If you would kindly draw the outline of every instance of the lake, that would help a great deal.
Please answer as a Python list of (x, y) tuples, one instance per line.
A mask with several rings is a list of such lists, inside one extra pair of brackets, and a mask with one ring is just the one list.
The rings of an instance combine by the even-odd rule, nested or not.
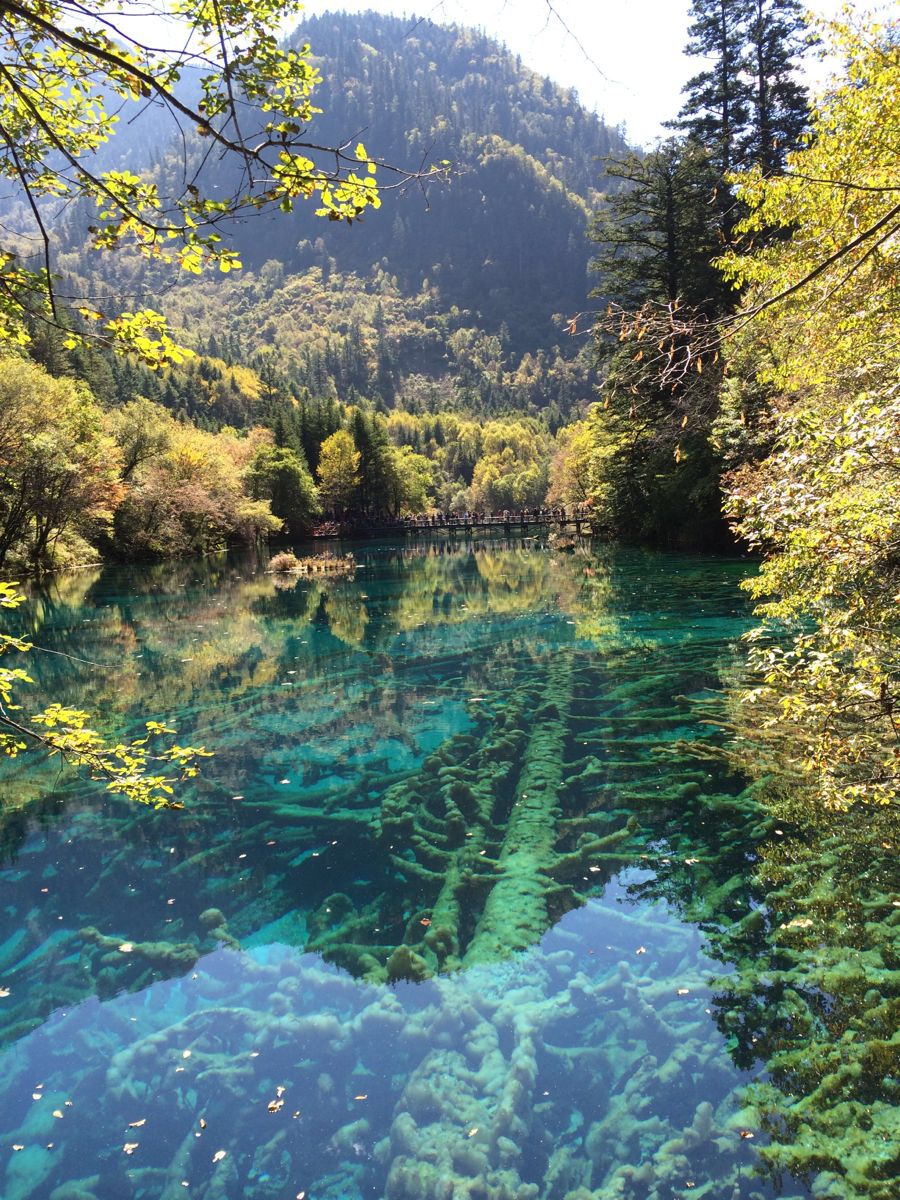
[[(866, 913), (852, 947), (846, 997), (814, 973), (849, 954), (838, 933), (825, 951), (804, 908), (824, 860), (800, 825), (775, 821), (723, 755), (723, 687), (737, 678), (750, 607), (740, 588), (746, 562), (615, 550), (559, 554), (535, 541), (360, 545), (353, 578), (279, 578), (265, 572), (265, 555), (75, 573), (34, 592), (14, 621), (46, 652), (29, 655), (35, 706), (54, 698), (89, 708), (103, 729), (134, 737), (150, 717), (176, 724), (179, 740), (215, 751), (182, 793), (183, 811), (153, 811), (107, 795), (102, 786), (34, 758), (6, 765), (0, 780), (0, 1190), (5, 1200), (239, 1199), (258, 1200), (662, 1200), (889, 1195), (888, 1063), (864, 1058), (842, 1112), (793, 1119), (790, 1107), (811, 1090), (793, 1057), (816, 1042), (822, 1064), (856, 1021), (860, 1047), (891, 1038), (881, 973), (895, 919), (877, 853), (865, 845), (867, 883), (853, 885)], [(870, 1113), (857, 1166), (829, 1163), (827, 1149), (797, 1160), (798, 1144), (854, 1125), (857, 1103)], [(831, 846), (832, 885), (848, 861)]]

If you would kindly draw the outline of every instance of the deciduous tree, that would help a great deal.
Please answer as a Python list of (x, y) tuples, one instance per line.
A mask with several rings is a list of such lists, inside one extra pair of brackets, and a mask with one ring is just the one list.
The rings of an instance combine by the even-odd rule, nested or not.
[(360, 482), (360, 455), (353, 438), (346, 430), (338, 430), (322, 443), (317, 471), (319, 483), (319, 492), (326, 510), (340, 515), (352, 503)]
[(69, 378), (54, 379), (37, 365), (15, 357), (0, 358), (0, 567), (15, 547), (20, 558), (36, 569), (50, 565), (57, 541), (70, 530), (85, 532), (92, 526), (108, 522), (122, 497), (118, 447), (104, 431), (102, 413), (85, 386)]
[[(740, 196), (750, 209), (743, 232), (778, 229), (788, 235), (749, 255), (728, 254), (723, 266), (747, 291), (744, 313), (739, 315), (740, 360), (756, 366), (747, 380), (748, 404), (739, 385), (728, 392), (736, 416), (774, 423), (775, 452), (732, 475), (729, 507), (743, 537), (768, 555), (752, 587), (766, 621), (751, 657), (763, 684), (749, 696), (763, 712), (761, 737), (778, 737), (805, 770), (820, 799), (831, 806), (896, 799), (900, 777), (900, 670), (896, 617), (900, 575), (900, 400), (897, 383), (897, 347), (900, 342), (900, 222), (896, 172), (900, 102), (900, 50), (894, 30), (874, 25), (860, 30), (839, 22), (828, 29), (833, 54), (849, 63), (846, 74), (833, 80), (813, 116), (813, 136), (808, 147), (788, 156), (786, 175), (767, 178), (759, 168), (740, 179)], [(759, 388), (768, 395), (768, 411), (760, 415)]]

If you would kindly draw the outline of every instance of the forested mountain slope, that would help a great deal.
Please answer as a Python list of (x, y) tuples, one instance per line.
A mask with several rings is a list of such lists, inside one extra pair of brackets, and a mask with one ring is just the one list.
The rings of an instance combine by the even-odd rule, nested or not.
[[(536, 75), (490, 39), (472, 31), (373, 15), (331, 14), (305, 23), (294, 37), (310, 43), (325, 76), (319, 121), (323, 137), (337, 141), (360, 132), (369, 148), (390, 162), (407, 166), (446, 159), (454, 165), (449, 187), (430, 186), (426, 200), (415, 186), (386, 202), (385, 209), (354, 235), (335, 227), (318, 232), (312, 241), (300, 237), (285, 260), (290, 267), (312, 265), (331, 255), (341, 271), (363, 272), (382, 261), (408, 290), (427, 278), (438, 285), (444, 302), (478, 310), (491, 331), (507, 324), (514, 348), (520, 352), (548, 342), (547, 317), (583, 308), (588, 287), (586, 272), (590, 252), (584, 237), (588, 216), (599, 196), (603, 156), (623, 149), (622, 139), (581, 106), (573, 94)], [(309, 222), (299, 213), (292, 226), (300, 234)]]
[[(228, 361), (250, 363), (262, 352), (295, 386), (339, 398), (368, 397), (381, 407), (457, 407), (486, 412), (553, 409), (564, 417), (591, 397), (593, 380), (588, 353), (564, 331), (566, 318), (586, 307), (591, 286), (588, 222), (604, 188), (603, 157), (626, 151), (622, 137), (578, 103), (576, 95), (531, 72), (499, 45), (477, 32), (367, 13), (362, 15), (332, 14), (309, 20), (293, 35), (293, 43), (311, 43), (323, 80), (315, 99), (322, 112), (309, 132), (321, 145), (361, 139), (379, 160), (411, 169), (446, 160), (452, 164), (448, 183), (412, 184), (386, 193), (382, 208), (353, 226), (314, 220), (307, 204), (276, 218), (252, 217), (233, 231), (245, 269), (234, 277), (179, 280), (161, 296), (159, 264), (85, 256), (78, 226), (73, 216), (63, 266), (96, 288), (98, 268), (115, 294), (156, 300), (188, 343), (202, 350), (228, 347)], [(154, 173), (166, 190), (177, 191), (185, 163), (181, 137), (154, 151), (137, 127), (113, 139), (122, 165)], [(205, 154), (204, 139), (194, 136), (188, 142), (189, 162)], [(393, 176), (382, 167), (378, 181), (388, 184)]]

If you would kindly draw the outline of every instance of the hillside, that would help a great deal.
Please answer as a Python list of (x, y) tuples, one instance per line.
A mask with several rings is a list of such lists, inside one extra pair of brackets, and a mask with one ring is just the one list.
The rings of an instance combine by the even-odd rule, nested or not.
[[(621, 138), (578, 104), (573, 94), (532, 73), (495, 42), (469, 30), (423, 23), (410, 33), (411, 21), (370, 15), (329, 15), (303, 24), (293, 41), (309, 41), (325, 76), (318, 126), (328, 141), (339, 141), (362, 130), (366, 143), (388, 162), (409, 166), (446, 159), (454, 165), (450, 186), (430, 188), (426, 199), (415, 186), (389, 200), (384, 211), (355, 234), (333, 227), (304, 238), (281, 260), (294, 269), (317, 264), (332, 256), (339, 270), (365, 274), (377, 263), (396, 276), (405, 290), (416, 290), (424, 278), (437, 285), (443, 304), (474, 310), (490, 331), (509, 326), (512, 349), (520, 353), (553, 340), (546, 326), (554, 313), (570, 314), (584, 305), (590, 249), (584, 237), (588, 216), (599, 198), (601, 158), (624, 147)], [(292, 226), (301, 236), (309, 220), (299, 213)]]
[[(323, 111), (310, 131), (323, 144), (361, 137), (380, 160), (409, 167), (448, 159), (453, 165), (448, 185), (408, 186), (386, 194), (383, 208), (352, 227), (313, 219), (307, 204), (290, 216), (254, 217), (233, 231), (246, 269), (231, 279), (179, 280), (156, 300), (190, 344), (205, 350), (213, 340), (230, 344), (229, 361), (250, 362), (261, 352), (275, 359), (295, 386), (346, 398), (348, 388), (380, 404), (474, 408), (481, 411), (557, 408), (564, 415), (592, 392), (589, 356), (564, 331), (565, 318), (585, 307), (590, 289), (588, 219), (603, 192), (602, 157), (625, 149), (621, 136), (577, 103), (575, 95), (536, 75), (496, 43), (470, 30), (423, 23), (410, 33), (411, 21), (372, 14), (331, 14), (305, 22), (291, 41), (311, 44), (324, 79), (316, 100)], [(111, 290), (130, 295), (159, 293), (159, 267), (84, 254), (79, 226), (71, 220), (63, 264), (75, 277), (102, 274)], [(136, 128), (116, 139), (119, 161), (135, 169), (138, 162), (174, 189), (183, 167), (181, 140), (151, 152), (147, 133)], [(195, 137), (189, 153), (202, 155), (202, 140)]]

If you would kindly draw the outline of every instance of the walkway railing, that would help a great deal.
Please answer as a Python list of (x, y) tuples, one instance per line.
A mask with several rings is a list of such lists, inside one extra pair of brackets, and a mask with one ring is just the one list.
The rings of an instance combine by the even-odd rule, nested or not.
[(592, 533), (592, 514), (581, 509), (573, 511), (553, 510), (534, 510), (498, 513), (484, 513), (425, 515), (391, 518), (348, 517), (343, 520), (323, 522), (314, 532), (315, 537), (333, 537), (341, 535), (367, 537), (397, 534), (449, 531), (471, 532), (489, 530), (517, 533), (536, 528), (573, 528), (577, 536)]

